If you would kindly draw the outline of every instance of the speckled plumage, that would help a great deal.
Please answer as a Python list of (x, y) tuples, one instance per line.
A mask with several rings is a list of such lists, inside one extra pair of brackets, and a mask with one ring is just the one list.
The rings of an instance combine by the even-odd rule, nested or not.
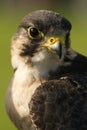
[(31, 99), (31, 101), (29, 105), (31, 118), (36, 126), (37, 129), (42, 130), (86, 130), (87, 128), (87, 92), (87, 88), (86, 86), (82, 86), (77, 82), (73, 80), (75, 79), (71, 79), (67, 77), (66, 79), (52, 80), (45, 83), (38, 88), (36, 90), (34, 94)]
[(6, 109), (8, 114), (10, 118), (18, 129), (19, 130), (36, 130), (34, 129), (43, 130), (87, 130), (87, 99), (87, 57), (84, 56), (71, 49), (70, 42), (70, 37), (71, 23), (63, 16), (59, 14), (52, 11), (44, 10), (38, 10), (40, 11), (35, 11), (25, 16), (19, 26), (17, 31), (12, 39), (11, 48), (11, 60), (14, 71), (14, 74), (6, 94)]

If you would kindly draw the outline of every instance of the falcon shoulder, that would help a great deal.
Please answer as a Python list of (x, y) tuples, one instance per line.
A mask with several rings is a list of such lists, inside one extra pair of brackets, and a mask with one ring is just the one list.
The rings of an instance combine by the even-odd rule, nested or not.
[(85, 86), (83, 86), (73, 79), (68, 77), (66, 78), (62, 78), (58, 80), (52, 80), (45, 83), (44, 83), (38, 87), (33, 95), (29, 104), (30, 114), (31, 119), (35, 127), (39, 130), (87, 130), (87, 87)]

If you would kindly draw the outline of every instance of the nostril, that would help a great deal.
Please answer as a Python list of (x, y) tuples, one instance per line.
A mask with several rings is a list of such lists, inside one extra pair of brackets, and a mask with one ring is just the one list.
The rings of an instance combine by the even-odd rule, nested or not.
[(51, 44), (55, 43), (56, 39), (52, 37), (51, 37), (49, 41), (50, 41), (50, 45)]
[(54, 41), (53, 37), (52, 39), (51, 37), (50, 42), (53, 43)]

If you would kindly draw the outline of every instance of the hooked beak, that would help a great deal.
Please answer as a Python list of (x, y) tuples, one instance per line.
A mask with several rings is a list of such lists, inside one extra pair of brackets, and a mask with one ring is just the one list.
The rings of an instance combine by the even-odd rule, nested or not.
[(65, 42), (65, 39), (62, 37), (58, 38), (52, 37), (49, 39), (48, 40), (44, 45), (41, 45), (49, 50), (48, 51), (59, 56), (60, 59), (62, 56), (63, 50), (63, 46)]

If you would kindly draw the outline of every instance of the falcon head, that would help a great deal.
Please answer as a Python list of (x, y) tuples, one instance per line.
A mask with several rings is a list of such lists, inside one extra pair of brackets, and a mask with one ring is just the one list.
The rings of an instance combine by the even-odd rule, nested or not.
[(31, 66), (41, 66), (46, 67), (51, 70), (54, 70), (62, 61), (64, 57), (65, 54), (66, 56), (66, 53), (70, 46), (69, 33), (70, 35), (71, 26), (70, 22), (65, 18), (61, 15), (55, 12), (46, 10), (40, 10), (32, 12), (25, 16), (20, 24), (16, 33), (13, 37), (12, 40), (11, 55), (12, 53), (12, 64), (14, 69), (17, 69), (20, 65), (25, 64)]

